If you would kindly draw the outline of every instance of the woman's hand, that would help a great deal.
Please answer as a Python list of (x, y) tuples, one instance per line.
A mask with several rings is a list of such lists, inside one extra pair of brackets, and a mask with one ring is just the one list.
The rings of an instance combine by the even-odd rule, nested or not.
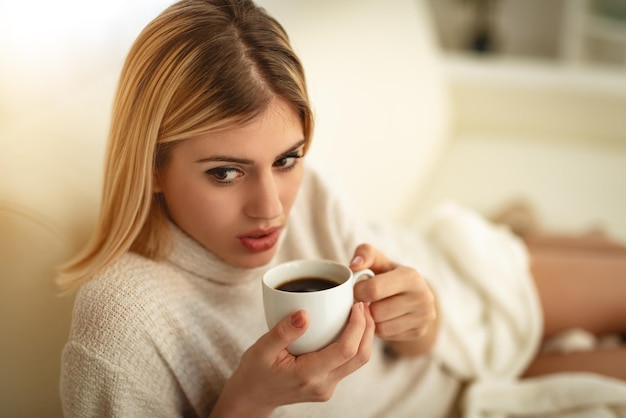
[(303, 334), (308, 326), (308, 317), (305, 311), (299, 311), (282, 320), (243, 354), (239, 366), (226, 384), (210, 417), (253, 416), (258, 417), (269, 416), (276, 407), (283, 405), (302, 402), (318, 402), (330, 399), (338, 382), (361, 367), (369, 360), (374, 334), (375, 325), (367, 304), (357, 302), (353, 307), (346, 327), (338, 340), (322, 350), (296, 357), (289, 353), (285, 348)]
[(368, 303), (376, 325), (376, 333), (380, 338), (391, 342), (392, 346), (397, 353), (403, 355), (419, 355), (430, 351), (436, 338), (438, 327), (436, 299), (434, 294), (424, 279), (416, 270), (396, 264), (388, 259), (380, 252), (368, 244), (362, 244), (357, 248), (352, 262), (350, 266), (353, 271), (369, 268), (376, 273), (375, 277), (360, 281), (355, 285), (354, 292), (356, 300)]

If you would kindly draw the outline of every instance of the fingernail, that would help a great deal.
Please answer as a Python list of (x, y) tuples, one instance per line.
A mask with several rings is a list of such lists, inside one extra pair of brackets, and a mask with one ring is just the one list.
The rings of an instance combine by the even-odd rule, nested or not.
[(359, 265), (363, 263), (364, 261), (363, 257), (359, 255), (356, 255), (351, 262), (351, 265)]
[(296, 328), (302, 328), (305, 324), (305, 319), (303, 314), (302, 311), (298, 311), (291, 316), (291, 325)]

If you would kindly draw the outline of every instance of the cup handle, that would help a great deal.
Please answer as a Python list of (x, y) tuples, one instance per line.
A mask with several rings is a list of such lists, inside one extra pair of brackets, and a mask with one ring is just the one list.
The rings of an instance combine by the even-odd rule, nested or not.
[(371, 278), (375, 276), (375, 274), (372, 270), (368, 269), (363, 269), (353, 273), (354, 280), (354, 284), (355, 283), (360, 280)]

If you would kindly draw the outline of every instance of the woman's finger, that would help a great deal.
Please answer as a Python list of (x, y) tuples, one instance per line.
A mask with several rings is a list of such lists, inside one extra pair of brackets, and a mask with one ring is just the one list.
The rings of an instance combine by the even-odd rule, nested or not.
[(395, 266), (392, 270), (385, 273), (379, 274), (367, 280), (362, 280), (356, 283), (354, 289), (354, 295), (356, 300), (367, 302), (373, 302), (385, 299), (395, 295), (411, 292), (416, 293), (422, 291), (429, 291), (421, 276), (415, 269), (403, 266)]
[(375, 324), (370, 312), (368, 306), (364, 304), (364, 313), (366, 322), (366, 326), (360, 342), (357, 354), (349, 361), (335, 369), (332, 373), (335, 379), (339, 380), (343, 378), (357, 370), (369, 361), (371, 354), (374, 339), (375, 329)]
[(433, 322), (436, 316), (434, 313), (419, 315), (410, 313), (400, 317), (386, 321), (376, 323), (376, 334), (381, 338), (387, 340), (408, 340), (418, 338), (423, 335), (428, 328)]
[(256, 345), (262, 353), (270, 359), (274, 358), (290, 344), (304, 334), (309, 324), (309, 318), (306, 311), (300, 310), (284, 318), (275, 325), (269, 332), (265, 334), (257, 341)]
[(371, 245), (367, 244), (360, 244), (355, 250), (353, 258), (350, 264), (350, 268), (354, 271), (367, 268), (371, 269), (377, 274), (386, 272), (392, 270), (396, 265), (383, 254)]
[(374, 319), (376, 323), (392, 320), (403, 316), (409, 313), (413, 313), (417, 316), (435, 313), (435, 309), (434, 296), (429, 292), (421, 293), (404, 293), (371, 303), (370, 308)]

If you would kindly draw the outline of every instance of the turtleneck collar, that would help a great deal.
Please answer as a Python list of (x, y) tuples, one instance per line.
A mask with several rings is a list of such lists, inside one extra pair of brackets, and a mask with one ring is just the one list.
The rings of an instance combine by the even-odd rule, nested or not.
[(184, 270), (197, 276), (220, 284), (236, 286), (249, 283), (255, 280), (259, 280), (263, 274), (273, 263), (260, 267), (249, 269), (233, 266), (226, 263), (220, 259), (214, 254), (206, 249), (174, 224), (170, 222), (170, 229), (172, 241), (172, 247), (167, 260), (179, 268)]

